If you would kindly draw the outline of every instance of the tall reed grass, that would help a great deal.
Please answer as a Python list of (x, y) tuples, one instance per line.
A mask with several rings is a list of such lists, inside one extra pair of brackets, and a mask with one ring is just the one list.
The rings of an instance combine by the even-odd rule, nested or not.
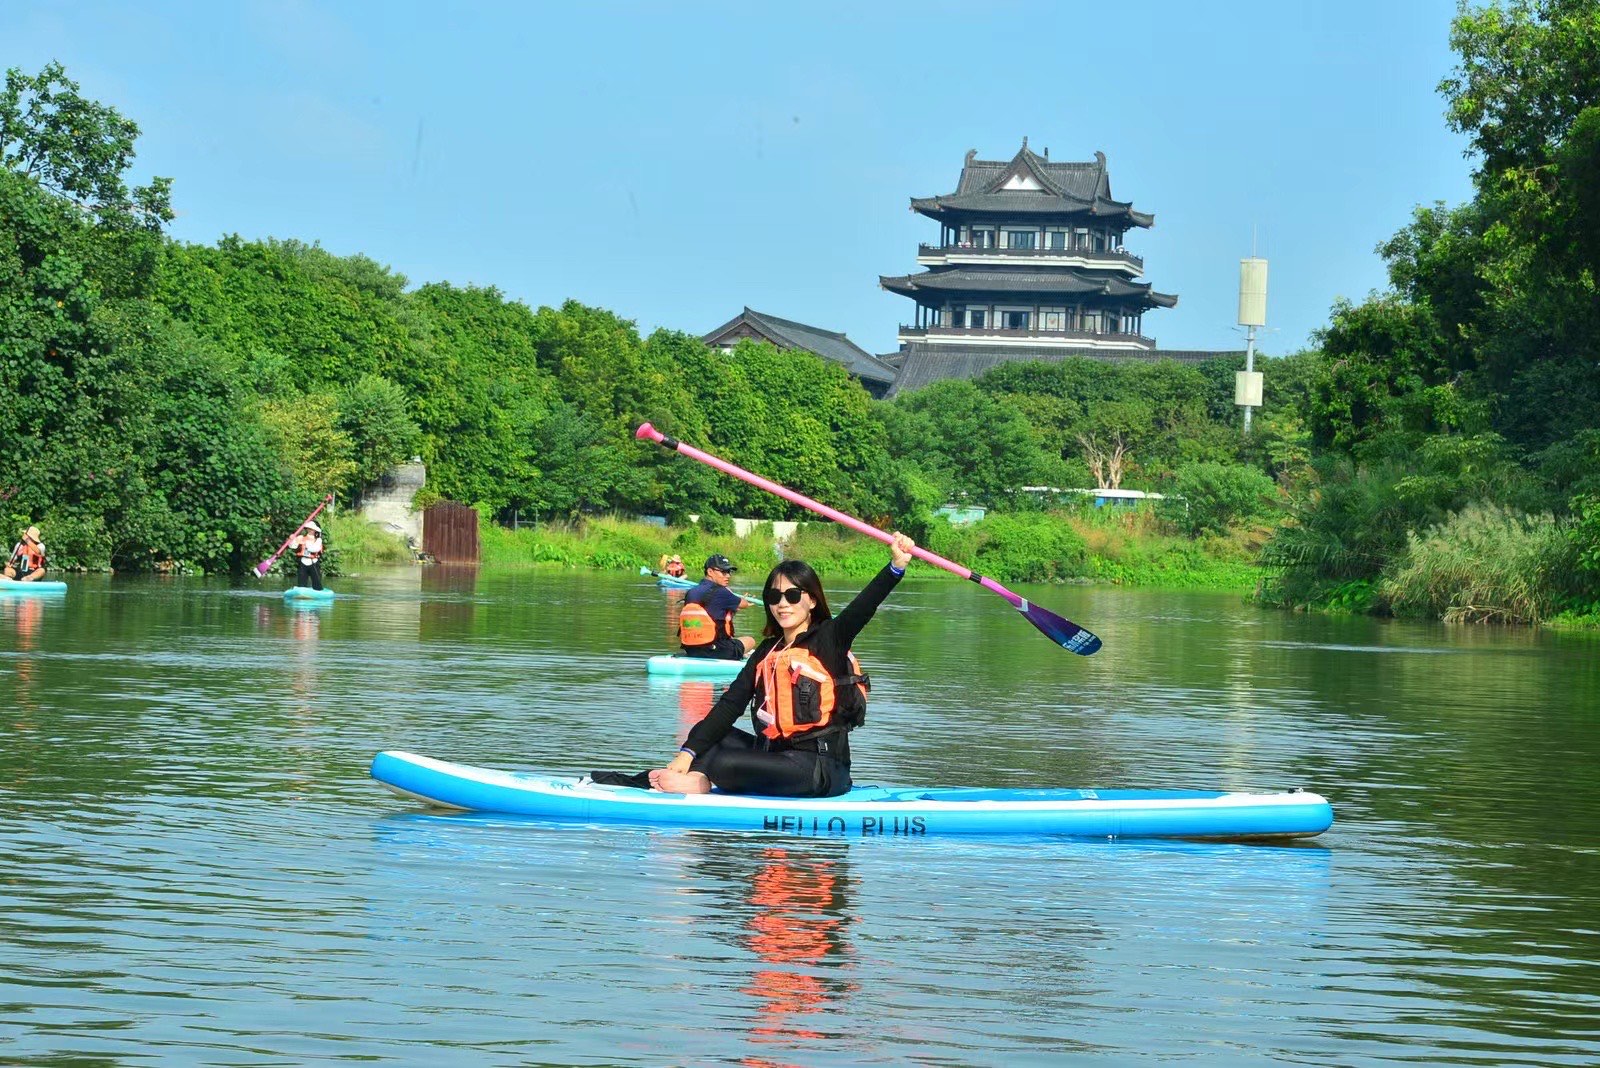
[(1570, 564), (1571, 546), (1550, 514), (1527, 515), (1493, 504), (1473, 504), (1423, 533), (1410, 535), (1406, 549), (1377, 585), (1380, 594), (1395, 615), (1440, 618), (1447, 622), (1539, 624), (1556, 610), (1561, 570)]

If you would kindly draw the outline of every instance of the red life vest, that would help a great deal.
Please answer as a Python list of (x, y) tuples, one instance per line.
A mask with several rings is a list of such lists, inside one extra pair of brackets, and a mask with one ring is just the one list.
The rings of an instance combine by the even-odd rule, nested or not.
[(853, 653), (847, 654), (851, 674), (837, 679), (808, 648), (803, 646), (771, 651), (757, 666), (757, 678), (764, 694), (764, 702), (754, 712), (757, 728), (766, 738), (788, 740), (850, 730), (864, 723), (870, 682)]
[[(718, 627), (705, 607), (698, 603), (686, 603), (680, 613), (679, 620), (679, 632), (681, 645), (692, 648), (713, 645), (719, 637)], [(723, 629), (727, 638), (734, 638), (733, 612), (725, 615)]]

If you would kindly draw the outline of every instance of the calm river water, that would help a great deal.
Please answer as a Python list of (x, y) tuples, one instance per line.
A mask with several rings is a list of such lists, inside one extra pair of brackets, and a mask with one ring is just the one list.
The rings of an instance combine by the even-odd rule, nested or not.
[(667, 647), (668, 596), (643, 579), (590, 574), (407, 569), (344, 580), (331, 607), (295, 610), (269, 590), (198, 580), (75, 578), (64, 598), (0, 601), (0, 1062), (67, 1064), (209, 1064), (966, 1065), (1096, 1062), (1597, 1064), (1600, 1053), (1600, 639), (1260, 611), (1229, 595), (1041, 587), (1030, 594), (1106, 639), (1089, 660), (1055, 649), (998, 599), (963, 583), (908, 579), (857, 644), (875, 683), (869, 724), (855, 741), (858, 783), (1317, 789), (1335, 803), (1334, 829), (1299, 847), (1066, 840), (818, 840), (428, 814), (374, 786), (365, 772), (375, 750), (399, 747), (468, 763), (572, 772), (657, 765), (710, 700), (710, 686), (651, 683), (642, 660)]

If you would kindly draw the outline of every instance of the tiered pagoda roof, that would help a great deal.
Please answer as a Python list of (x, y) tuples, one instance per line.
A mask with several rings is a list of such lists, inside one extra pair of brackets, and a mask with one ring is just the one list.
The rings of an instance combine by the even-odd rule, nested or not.
[(1122, 218), (1132, 226), (1151, 227), (1155, 216), (1134, 210), (1129, 202), (1115, 201), (1111, 195), (1105, 155), (1097, 151), (1093, 162), (1053, 162), (1030, 151), (1025, 137), (1020, 152), (1010, 161), (976, 160), (976, 150), (968, 151), (955, 193), (911, 200), (912, 210), (947, 222), (954, 215), (977, 213), (1005, 215), (1068, 215), (1081, 214), (1110, 219)]

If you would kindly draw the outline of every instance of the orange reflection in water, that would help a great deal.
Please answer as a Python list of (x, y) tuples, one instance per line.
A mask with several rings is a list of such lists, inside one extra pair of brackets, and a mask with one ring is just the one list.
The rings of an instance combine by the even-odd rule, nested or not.
[[(0, 613), (11, 621), (17, 636), (15, 649), (21, 654), (33, 650), (46, 607), (44, 601), (32, 597), (0, 598)], [(19, 717), (12, 728), (19, 731), (30, 731), (35, 729), (32, 716), (37, 710), (32, 693), (37, 667), (36, 661), (23, 655), (15, 661), (15, 701)]]
[(679, 650), (679, 616), (683, 607), (685, 590), (667, 590), (665, 600), (665, 629), (667, 638), (674, 652)]
[(679, 729), (679, 743), (687, 736), (688, 732), (708, 714), (714, 702), (717, 691), (716, 685), (710, 682), (700, 681), (684, 681), (679, 686), (678, 704), (680, 712)]
[(294, 608), (289, 623), (290, 635), (296, 642), (290, 686), (296, 705), (296, 715), (309, 720), (312, 716), (312, 707), (317, 694), (317, 646), (322, 622), (320, 609), (307, 606)]
[[(756, 1042), (778, 1042), (797, 1039), (816, 1040), (826, 1036), (806, 1025), (806, 1019), (836, 1007), (836, 1003), (857, 989), (857, 984), (829, 974), (850, 957), (851, 949), (846, 937), (850, 918), (845, 907), (845, 874), (842, 860), (799, 855), (784, 847), (770, 847), (761, 852), (761, 865), (752, 882), (751, 905), (756, 906), (746, 926), (746, 943), (763, 964), (742, 992), (759, 1000), (750, 1035)], [(749, 1068), (775, 1068), (775, 1062), (749, 1056), (741, 1062)]]

